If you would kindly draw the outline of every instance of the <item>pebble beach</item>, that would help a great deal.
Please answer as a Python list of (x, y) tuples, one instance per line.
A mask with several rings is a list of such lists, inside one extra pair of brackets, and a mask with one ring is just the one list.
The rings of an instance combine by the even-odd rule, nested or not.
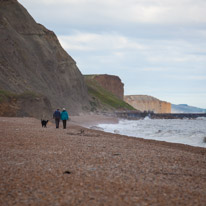
[[(0, 174), (0, 206), (25, 206), (29, 205), (34, 206), (75, 206), (79, 205), (90, 206), (127, 206), (156, 205), (160, 206), (171, 205), (188, 205), (186, 206), (206, 205), (206, 149), (203, 148), (131, 137), (94, 130), (83, 127), (85, 122), (88, 124), (85, 117), (74, 117), (73, 120), (68, 122), (67, 129), (62, 129), (62, 123), (59, 129), (56, 129), (54, 123), (50, 122), (47, 124), (47, 128), (42, 128), (40, 120), (33, 118), (26, 118), (0, 117), (0, 163), (1, 167)], [(117, 121), (114, 119), (93, 117), (90, 123), (109, 121)]]

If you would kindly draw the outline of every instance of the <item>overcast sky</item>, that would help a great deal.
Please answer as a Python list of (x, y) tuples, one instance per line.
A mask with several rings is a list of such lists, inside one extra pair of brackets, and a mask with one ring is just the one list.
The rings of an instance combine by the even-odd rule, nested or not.
[(125, 95), (134, 94), (141, 94), (150, 95), (162, 100), (177, 104), (186, 104), (203, 108), (206, 108), (206, 0), (101, 0), (18, 0), (24, 6), (37, 22), (42, 24), (49, 29), (55, 32), (64, 49), (70, 54), (77, 63), (78, 67), (83, 74), (109, 74), (119, 76), (124, 84)]

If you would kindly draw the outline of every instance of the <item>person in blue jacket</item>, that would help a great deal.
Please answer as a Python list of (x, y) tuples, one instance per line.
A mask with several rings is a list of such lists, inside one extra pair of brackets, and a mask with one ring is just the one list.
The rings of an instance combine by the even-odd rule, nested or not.
[(69, 116), (65, 108), (63, 108), (63, 111), (61, 113), (61, 119), (63, 122), (63, 129), (66, 129), (66, 125), (67, 121), (69, 118)]
[(53, 114), (53, 118), (55, 119), (56, 127), (57, 128), (59, 128), (59, 123), (61, 118), (61, 114), (58, 108)]

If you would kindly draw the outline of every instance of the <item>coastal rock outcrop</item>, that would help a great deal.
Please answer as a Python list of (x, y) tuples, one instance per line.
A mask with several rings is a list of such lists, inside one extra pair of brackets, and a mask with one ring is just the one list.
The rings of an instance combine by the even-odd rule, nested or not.
[(121, 81), (121, 80), (118, 76), (112, 75), (103, 74), (101, 75), (93, 75), (93, 79), (99, 83), (103, 88), (109, 91), (118, 97), (123, 100), (124, 92), (124, 85)]
[(132, 106), (136, 109), (142, 111), (142, 112), (147, 111), (152, 111), (156, 113), (171, 113), (171, 103), (165, 102), (151, 96), (145, 95), (128, 95), (124, 96), (124, 101), (131, 105)]
[(29, 14), (25, 8), (15, 0), (5, 0), (0, 2), (0, 72), (0, 90), (13, 92), (19, 94), (30, 91), (45, 97), (50, 103), (52, 109), (66, 107), (70, 113), (75, 114), (89, 107), (88, 92), (82, 75), (71, 56), (69, 56), (61, 46), (55, 34), (41, 25), (36, 23), (34, 19)]

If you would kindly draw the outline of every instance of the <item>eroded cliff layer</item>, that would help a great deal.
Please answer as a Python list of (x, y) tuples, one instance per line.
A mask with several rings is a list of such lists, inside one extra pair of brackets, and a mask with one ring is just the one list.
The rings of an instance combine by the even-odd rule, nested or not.
[(171, 103), (165, 102), (151, 96), (143, 95), (127, 95), (125, 96), (124, 97), (124, 101), (125, 101), (136, 109), (142, 111), (142, 112), (147, 111), (152, 111), (156, 113), (171, 113)]
[(18, 94), (22, 93), (26, 91), (31, 91), (44, 96), (51, 102), (52, 109), (65, 107), (72, 113), (77, 113), (88, 106), (88, 94), (84, 79), (75, 62), (64, 50), (61, 46), (54, 32), (50, 31), (43, 26), (36, 23), (34, 19), (29, 14), (24, 7), (19, 4), (16, 0), (6, 0), (4, 1), (0, 1), (0, 76), (0, 90), (4, 90), (14, 92)]
[(123, 100), (124, 92), (124, 85), (121, 81), (121, 80), (118, 76), (103, 74), (101, 75), (92, 75), (94, 80), (98, 82), (103, 88), (109, 91), (118, 97)]

